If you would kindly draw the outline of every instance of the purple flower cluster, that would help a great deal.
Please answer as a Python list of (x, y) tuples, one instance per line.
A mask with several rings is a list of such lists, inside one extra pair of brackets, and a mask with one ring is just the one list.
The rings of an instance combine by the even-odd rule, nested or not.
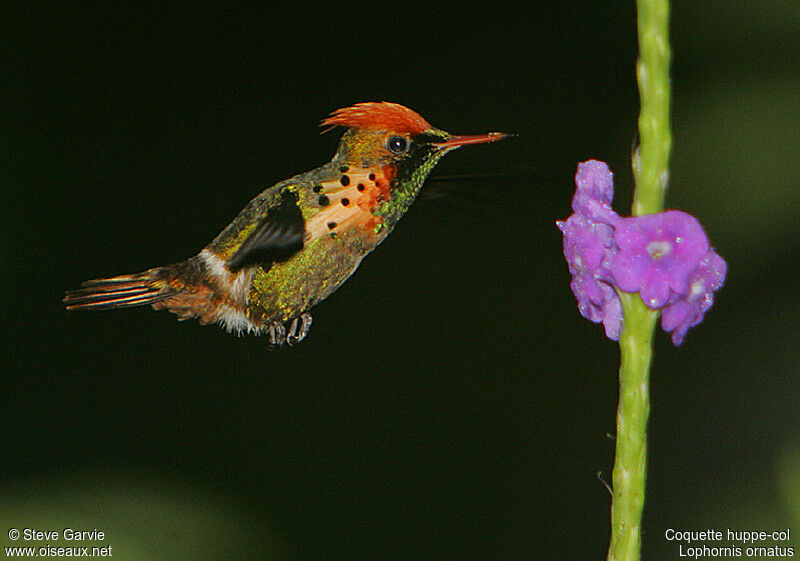
[(668, 211), (657, 214), (633, 217), (621, 217), (610, 208), (613, 197), (613, 176), (606, 163), (590, 160), (579, 165), (576, 177), (576, 192), (572, 202), (573, 214), (565, 221), (556, 223), (564, 235), (564, 252), (572, 277), (571, 288), (577, 299), (580, 313), (590, 321), (603, 323), (607, 337), (616, 340), (620, 337), (623, 320), (622, 307), (617, 291), (639, 294), (648, 307), (661, 310), (661, 325), (664, 330), (672, 333), (672, 342), (680, 346), (688, 329), (701, 322), (705, 313), (713, 303), (714, 293), (723, 285), (727, 267), (725, 261), (711, 249), (703, 228), (695, 218), (681, 211)]

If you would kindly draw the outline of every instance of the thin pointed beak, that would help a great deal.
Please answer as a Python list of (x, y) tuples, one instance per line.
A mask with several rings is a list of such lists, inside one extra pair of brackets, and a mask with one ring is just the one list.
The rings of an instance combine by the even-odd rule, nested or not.
[(448, 150), (457, 148), (465, 145), (485, 143), (496, 142), (512, 135), (504, 133), (491, 132), (483, 135), (457, 136), (454, 136), (444, 142), (434, 144), (439, 150)]

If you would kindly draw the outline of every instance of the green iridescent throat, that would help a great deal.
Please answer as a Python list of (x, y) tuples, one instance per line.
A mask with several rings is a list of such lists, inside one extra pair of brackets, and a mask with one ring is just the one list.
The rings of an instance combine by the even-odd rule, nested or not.
[(425, 180), (440, 159), (447, 152), (438, 148), (435, 143), (444, 141), (450, 138), (450, 134), (437, 130), (432, 130), (421, 134), (414, 138), (409, 154), (397, 163), (396, 183), (392, 188), (390, 199), (381, 204), (375, 215), (383, 217), (391, 227), (408, 209), (418, 195)]

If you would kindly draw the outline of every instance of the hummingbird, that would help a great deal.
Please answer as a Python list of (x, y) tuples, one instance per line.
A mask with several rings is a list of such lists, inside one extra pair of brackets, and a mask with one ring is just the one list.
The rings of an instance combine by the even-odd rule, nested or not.
[(170, 310), (181, 320), (196, 318), (201, 324), (218, 323), (230, 333), (266, 334), (269, 347), (292, 346), (306, 338), (312, 324), (311, 308), (334, 292), (357, 268), (364, 257), (383, 242), (419, 194), (423, 182), (442, 156), (462, 146), (498, 141), (509, 135), (495, 132), (470, 136), (456, 136), (430, 125), (421, 115), (403, 105), (386, 102), (365, 102), (333, 111), (320, 126), (346, 128), (333, 160), (313, 170), (279, 182), (258, 194), (210, 244), (188, 260), (134, 274), (85, 281), (78, 290), (68, 291), (63, 301), (68, 310), (107, 310), (149, 305), (156, 310)]

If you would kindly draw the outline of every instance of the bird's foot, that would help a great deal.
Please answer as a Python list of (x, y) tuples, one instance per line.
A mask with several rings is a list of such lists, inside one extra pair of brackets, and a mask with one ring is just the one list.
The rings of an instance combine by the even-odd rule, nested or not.
[(293, 346), (299, 343), (306, 337), (310, 330), (313, 319), (310, 313), (304, 313), (288, 322), (274, 322), (269, 325), (267, 332), (268, 346), (272, 349), (276, 349), (286, 345)]
[(269, 325), (267, 332), (268, 347), (271, 349), (276, 349), (283, 346), (286, 340), (286, 328), (282, 322), (274, 322)]
[(286, 342), (289, 346), (293, 346), (301, 342), (307, 335), (310, 331), (313, 320), (311, 314), (306, 312), (291, 321), (286, 338)]

